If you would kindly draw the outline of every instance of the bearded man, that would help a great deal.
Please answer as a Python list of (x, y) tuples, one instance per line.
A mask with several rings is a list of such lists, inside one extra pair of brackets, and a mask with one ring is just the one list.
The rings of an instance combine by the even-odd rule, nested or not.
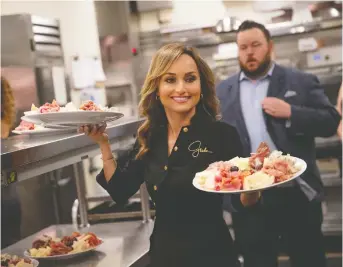
[(323, 197), (323, 186), (316, 163), (315, 146), (315, 137), (328, 137), (335, 134), (341, 117), (328, 99), (316, 76), (293, 69), (283, 67), (278, 65), (271, 59), (273, 51), (273, 44), (269, 31), (261, 24), (251, 21), (244, 21), (238, 29), (236, 40), (238, 48), (238, 55), (241, 71), (217, 85), (217, 95), (220, 101), (222, 120), (235, 127), (240, 135), (244, 149), (244, 153), (247, 157), (256, 150), (262, 141), (267, 143), (271, 150), (279, 150), (305, 160), (308, 166), (306, 171), (301, 177), (283, 186), (276, 187), (262, 192), (262, 203), (260, 207), (252, 212), (235, 212), (229, 202), (224, 200), (224, 208), (232, 213), (233, 224), (236, 242), (240, 253), (243, 257), (245, 267), (277, 267), (280, 239), (286, 247), (292, 267), (325, 267), (326, 263), (323, 236), (321, 228), (323, 218), (321, 204)]

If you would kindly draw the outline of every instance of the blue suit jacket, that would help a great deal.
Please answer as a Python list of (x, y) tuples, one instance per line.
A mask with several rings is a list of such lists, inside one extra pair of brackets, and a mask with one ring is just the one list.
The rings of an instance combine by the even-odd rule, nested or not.
[[(340, 116), (333, 105), (329, 101), (316, 76), (293, 69), (283, 67), (276, 64), (271, 79), (268, 90), (267, 96), (280, 98), (290, 104), (292, 113), (289, 127), (286, 127), (286, 120), (276, 118), (264, 113), (267, 129), (273, 141), (279, 150), (297, 157), (304, 159), (308, 165), (308, 170), (301, 176), (309, 185), (319, 193), (323, 191), (323, 186), (316, 163), (315, 146), (315, 137), (328, 137), (335, 134), (340, 120)], [(250, 156), (250, 142), (240, 103), (239, 84), (239, 72), (228, 79), (221, 82), (217, 87), (217, 95), (220, 101), (222, 120), (230, 125), (235, 126), (241, 138), (245, 156)]]

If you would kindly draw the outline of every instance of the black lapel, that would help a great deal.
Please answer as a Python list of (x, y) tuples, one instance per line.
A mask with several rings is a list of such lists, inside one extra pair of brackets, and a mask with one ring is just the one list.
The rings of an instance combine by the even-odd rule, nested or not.
[(233, 100), (233, 104), (232, 108), (235, 114), (237, 114), (236, 123), (237, 130), (241, 137), (241, 140), (244, 146), (249, 151), (245, 153), (250, 153), (251, 149), (250, 140), (246, 125), (243, 114), (241, 105), (240, 96), (240, 86), (239, 75), (237, 75), (237, 76), (234, 83), (229, 86), (231, 87), (227, 90), (230, 90), (231, 94), (228, 96)]
[[(275, 97), (283, 99), (283, 97), (286, 91), (287, 91), (285, 77), (285, 73), (283, 68), (276, 64), (275, 64), (274, 68), (269, 85), (267, 93), (267, 97)], [(268, 128), (269, 124), (270, 116), (264, 112), (263, 111), (265, 121)]]
[(270, 97), (278, 97), (282, 98), (286, 90), (285, 73), (283, 69), (283, 68), (276, 64), (275, 63), (274, 69), (272, 74), (270, 83), (268, 89), (267, 96)]
[[(276, 97), (284, 100), (284, 96), (288, 88), (287, 89), (286, 80), (286, 75), (284, 70), (281, 66), (277, 65), (275, 65), (272, 75), (270, 84), (269, 85), (267, 95), (269, 97)], [(278, 141), (283, 137), (281, 135), (277, 135), (275, 131), (280, 126), (280, 122), (284, 123), (283, 120), (277, 119), (274, 118), (264, 112), (263, 112), (266, 125), (268, 131), (273, 140), (275, 145), (277, 146), (279, 150), (283, 150), (281, 145), (285, 142)]]

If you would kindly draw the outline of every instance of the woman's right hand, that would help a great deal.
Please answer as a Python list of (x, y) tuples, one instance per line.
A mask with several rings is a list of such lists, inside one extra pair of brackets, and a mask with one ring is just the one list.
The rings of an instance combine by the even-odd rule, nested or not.
[(101, 154), (102, 154), (103, 166), (104, 175), (107, 182), (111, 179), (116, 169), (117, 164), (113, 156), (110, 145), (108, 136), (105, 132), (106, 128), (106, 122), (105, 124), (99, 125), (87, 125), (81, 126), (78, 130), (79, 133), (84, 133), (95, 142), (100, 146)]
[(89, 137), (95, 142), (100, 145), (107, 144), (108, 144), (108, 136), (105, 132), (107, 125), (105, 122), (104, 124), (98, 125), (88, 125), (80, 126), (78, 130), (79, 133), (83, 133), (87, 135)]

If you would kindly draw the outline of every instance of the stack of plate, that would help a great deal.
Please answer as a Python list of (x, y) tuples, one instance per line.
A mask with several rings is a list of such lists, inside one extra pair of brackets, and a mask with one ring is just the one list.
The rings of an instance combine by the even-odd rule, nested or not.
[(79, 110), (75, 111), (62, 111), (50, 113), (41, 113), (25, 112), (25, 116), (21, 118), (24, 121), (32, 123), (36, 125), (43, 126), (38, 129), (30, 130), (18, 131), (14, 130), (13, 133), (17, 134), (40, 135), (52, 134), (70, 132), (75, 132), (78, 127), (82, 125), (93, 124), (101, 124), (106, 123), (117, 120), (124, 116), (122, 113), (113, 112), (109, 111), (88, 111)]
[(38, 124), (48, 128), (67, 128), (65, 127), (77, 128), (82, 125), (93, 124), (101, 124), (107, 122), (113, 121), (123, 117), (123, 114), (121, 113), (106, 111), (69, 111), (65, 112), (61, 110), (60, 112), (28, 114), (23, 117), (22, 116), (22, 120), (36, 124)]

